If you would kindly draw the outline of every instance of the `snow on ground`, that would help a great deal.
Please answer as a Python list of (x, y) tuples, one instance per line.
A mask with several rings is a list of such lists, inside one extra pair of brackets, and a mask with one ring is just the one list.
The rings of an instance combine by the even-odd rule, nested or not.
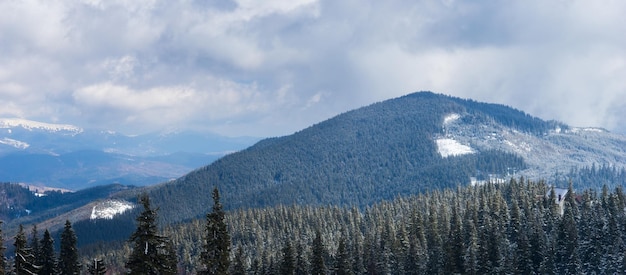
[(448, 124), (457, 120), (461, 117), (459, 114), (453, 113), (444, 117), (443, 125), (444, 123), (444, 125)]
[(523, 154), (525, 152), (531, 152), (532, 148), (532, 146), (526, 142), (522, 141), (513, 142), (505, 139), (503, 142), (507, 145), (515, 152), (519, 154)]
[(23, 119), (15, 118), (0, 118), (0, 128), (6, 128), (21, 127), (30, 130), (34, 129), (38, 129), (56, 132), (61, 131), (67, 131), (77, 133), (83, 132), (82, 128), (71, 125), (65, 124), (52, 124), (33, 121)]
[(106, 200), (108, 201), (101, 202), (97, 205), (93, 207), (92, 212), (90, 218), (91, 220), (98, 219), (112, 219), (115, 215), (123, 213), (128, 210), (134, 207), (132, 203), (124, 201), (116, 200)]
[(593, 127), (573, 127), (572, 129), (571, 127), (571, 132), (575, 133), (584, 132), (592, 132), (601, 133), (605, 133), (608, 131), (606, 130), (601, 128)]
[(437, 145), (438, 151), (442, 157), (457, 156), (474, 153), (474, 151), (470, 146), (464, 145), (453, 139), (449, 138), (441, 138), (435, 140)]
[(8, 138), (5, 137), (5, 138), (0, 139), (0, 144), (4, 144), (7, 145), (20, 149), (25, 149), (29, 147), (30, 146), (28, 143), (12, 139)]

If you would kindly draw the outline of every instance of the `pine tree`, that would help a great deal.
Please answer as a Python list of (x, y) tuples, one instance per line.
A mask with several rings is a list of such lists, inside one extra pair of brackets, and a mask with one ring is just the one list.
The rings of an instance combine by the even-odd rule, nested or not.
[(309, 269), (309, 260), (305, 252), (307, 250), (303, 246), (301, 242), (298, 242), (296, 248), (296, 274), (307, 274)]
[(0, 275), (2, 275), (6, 274), (6, 264), (5, 251), (6, 249), (4, 245), (4, 238), (2, 230), (2, 226), (3, 222), (4, 221), (0, 220)]
[(91, 264), (88, 268), (88, 270), (89, 274), (96, 275), (102, 275), (106, 274), (107, 269), (102, 260), (103, 259), (93, 259), (92, 263)]
[(38, 235), (37, 224), (33, 225), (31, 233), (30, 246), (33, 256), (34, 254), (35, 260), (34, 264), (40, 266), (41, 264), (41, 256), (40, 241)]
[(312, 253), (311, 274), (315, 275), (326, 274), (326, 265), (325, 263), (326, 251), (321, 238), (321, 232), (317, 229), (315, 238), (313, 241)]
[(235, 254), (235, 258), (234, 263), (232, 275), (245, 275), (246, 273), (246, 265), (244, 259), (244, 255), (242, 245), (239, 245)]
[(130, 256), (126, 264), (126, 268), (128, 269), (130, 274), (176, 274), (176, 255), (172, 250), (169, 238), (159, 235), (157, 231), (157, 210), (151, 208), (149, 197), (144, 194), (139, 199), (144, 209), (137, 218), (137, 229), (131, 236), (130, 240), (132, 251)]
[(77, 248), (77, 238), (69, 220), (66, 220), (65, 226), (63, 231), (61, 235), (60, 252), (58, 264), (59, 272), (63, 275), (67, 275), (80, 274), (81, 265), (79, 264), (79, 260)]
[(352, 270), (351, 259), (352, 258), (347, 247), (346, 241), (346, 237), (342, 236), (339, 242), (337, 254), (337, 259), (335, 269), (335, 273), (338, 275), (349, 275), (353, 274)]
[(557, 235), (557, 251), (556, 266), (558, 274), (576, 274), (580, 272), (580, 261), (578, 255), (578, 240), (576, 223), (574, 213), (575, 213), (574, 209), (575, 205), (571, 205), (569, 201), (565, 200), (565, 209), (564, 214), (558, 228)]
[(28, 247), (27, 243), (27, 239), (24, 232), (23, 226), (20, 223), (18, 234), (16, 235), (14, 244), (15, 248), (15, 255), (14, 270), (16, 274), (36, 274), (40, 270), (39, 266), (35, 265), (35, 258), (30, 247)]
[(290, 275), (295, 274), (295, 264), (296, 266), (293, 248), (288, 238), (285, 242), (285, 245), (282, 250), (282, 259), (280, 267), (280, 274), (283, 275)]
[(43, 238), (40, 243), (41, 251), (40, 257), (41, 257), (40, 264), (41, 262), (41, 269), (39, 274), (48, 275), (56, 273), (56, 263), (54, 247), (54, 241), (50, 234), (47, 228), (44, 233)]
[(226, 223), (225, 222), (225, 213), (222, 206), (218, 189), (215, 187), (213, 193), (213, 198), (214, 202), (212, 212), (206, 215), (206, 219), (205, 234), (203, 248), (201, 255), (202, 264), (205, 269), (200, 273), (205, 274), (227, 274), (229, 269), (230, 261), (230, 250), (231, 242)]

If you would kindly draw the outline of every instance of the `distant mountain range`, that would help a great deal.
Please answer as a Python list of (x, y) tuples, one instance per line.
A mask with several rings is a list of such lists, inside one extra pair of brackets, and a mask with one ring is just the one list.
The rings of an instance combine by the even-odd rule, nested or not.
[[(204, 216), (210, 209), (212, 203), (210, 194), (215, 185), (221, 190), (222, 201), (227, 209), (253, 208), (280, 205), (345, 205), (365, 207), (381, 201), (428, 191), (493, 181), (502, 181), (523, 176), (530, 179), (546, 179), (550, 184), (564, 185), (571, 179), (577, 187), (626, 184), (626, 137), (600, 128), (576, 128), (557, 121), (546, 121), (504, 105), (485, 103), (427, 92), (418, 92), (347, 112), (288, 136), (264, 139), (245, 149), (222, 157), (174, 180), (139, 188), (106, 188), (106, 195), (97, 196), (89, 191), (98, 200), (108, 199), (133, 202), (139, 193), (148, 192), (153, 204), (159, 207), (159, 215), (164, 224), (180, 223)], [(93, 140), (99, 140), (100, 150), (64, 152), (70, 142), (55, 148), (38, 149), (40, 154), (52, 151), (42, 163), (59, 161), (79, 170), (80, 152), (89, 155), (102, 154), (98, 159), (140, 169), (131, 159), (151, 160), (163, 163), (167, 161), (154, 156), (134, 156), (113, 154), (135, 141), (136, 146), (169, 153), (177, 151), (166, 148), (163, 136), (125, 137), (114, 134), (109, 138), (101, 134)], [(36, 136), (35, 132), (22, 127), (0, 129), (6, 133), (1, 137), (30, 144), (29, 148), (39, 148), (35, 139), (26, 139), (29, 135)], [(73, 140), (89, 136), (88, 131), (68, 131), (48, 139)], [(46, 222), (46, 218), (32, 211), (28, 219), (21, 217), (15, 221)], [(75, 211), (82, 213), (80, 217), (89, 217), (95, 206), (85, 203)], [(57, 219), (79, 216), (75, 214), (53, 214), (40, 210)], [(4, 155), (18, 158), (17, 149)], [(24, 168), (34, 169), (30, 163), (23, 161)], [(36, 206), (37, 198), (30, 199)]]
[(128, 185), (145, 185), (154, 184), (174, 179), (200, 166), (206, 165), (225, 154), (246, 148), (259, 139), (250, 137), (232, 138), (209, 133), (187, 132), (154, 133), (135, 136), (129, 136), (109, 131), (91, 130), (65, 124), (53, 124), (13, 118), (0, 118), (0, 181), (13, 182), (22, 182), (28, 184), (76, 190), (104, 184), (117, 183)]

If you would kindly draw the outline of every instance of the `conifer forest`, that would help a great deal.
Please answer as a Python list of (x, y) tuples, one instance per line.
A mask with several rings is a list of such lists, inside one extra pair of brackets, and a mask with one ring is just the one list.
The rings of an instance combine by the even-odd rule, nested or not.
[[(403, 274), (617, 274), (626, 272), (625, 242), (626, 232), (626, 195), (621, 187), (583, 190), (557, 189), (543, 182), (532, 182), (521, 179), (505, 183), (460, 187), (382, 202), (366, 208), (327, 206), (281, 206), (223, 211), (218, 190), (214, 189), (212, 209), (208, 209), (206, 218), (161, 228), (158, 224), (158, 206), (151, 205), (148, 196), (140, 197), (144, 210), (136, 217), (137, 230), (120, 247), (101, 245), (98, 249), (76, 250), (76, 238), (68, 221), (62, 235), (60, 255), (56, 257), (48, 231), (39, 239), (36, 226), (28, 238), (22, 226), (14, 241), (16, 257), (4, 259), (5, 274), (74, 274), (78, 273), (101, 274)], [(81, 256), (67, 252), (80, 251)]]

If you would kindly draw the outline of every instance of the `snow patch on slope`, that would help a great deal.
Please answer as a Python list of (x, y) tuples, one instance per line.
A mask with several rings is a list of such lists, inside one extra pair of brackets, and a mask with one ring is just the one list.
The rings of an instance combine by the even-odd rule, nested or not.
[(134, 206), (132, 203), (124, 201), (118, 200), (108, 200), (100, 203), (93, 207), (92, 212), (90, 218), (91, 220), (98, 219), (112, 219), (115, 215), (124, 213), (124, 212), (133, 208)]
[(12, 139), (8, 138), (5, 137), (5, 138), (0, 139), (0, 144), (4, 144), (7, 145), (20, 149), (25, 149), (29, 147), (30, 146), (28, 143)]
[(440, 138), (435, 140), (439, 153), (442, 157), (457, 156), (474, 153), (474, 151), (470, 146), (464, 145), (453, 139), (449, 138)]
[(82, 128), (73, 125), (65, 124), (54, 124), (32, 121), (24, 119), (14, 118), (0, 118), (0, 128), (8, 128), (21, 127), (28, 130), (38, 129), (52, 132), (56, 132), (65, 131), (75, 133), (79, 133), (84, 132)]
[(453, 122), (457, 120), (461, 117), (460, 115), (456, 113), (452, 113), (444, 117), (444, 119), (443, 124), (445, 125)]

